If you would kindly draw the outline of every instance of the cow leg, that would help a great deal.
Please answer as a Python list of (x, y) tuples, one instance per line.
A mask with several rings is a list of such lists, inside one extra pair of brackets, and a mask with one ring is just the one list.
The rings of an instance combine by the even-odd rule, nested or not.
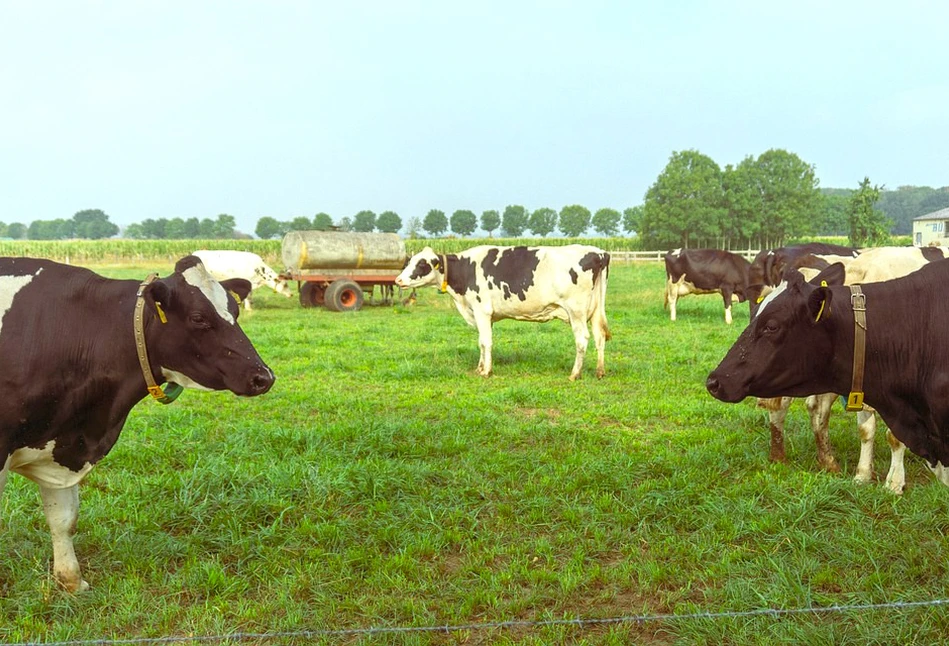
[(573, 331), (575, 339), (576, 354), (575, 361), (572, 371), (569, 377), (570, 381), (574, 381), (582, 376), (582, 369), (589, 340), (590, 335), (587, 323), (584, 317), (576, 315), (575, 313), (568, 311), (569, 322)]
[(251, 305), (251, 294), (248, 294), (246, 298), (244, 299), (243, 303), (245, 312), (250, 312), (252, 308)]
[(769, 460), (773, 462), (786, 462), (784, 439), (784, 427), (786, 416), (793, 398), (787, 397), (775, 397), (777, 398), (758, 399), (757, 406), (768, 410), (769, 415), (770, 445)]
[[(898, 495), (903, 493), (905, 486), (905, 479), (904, 458), (906, 450), (906, 446), (888, 429), (886, 435), (887, 441), (891, 449), (891, 460), (889, 469), (885, 483), (886, 488)], [(949, 484), (949, 482), (942, 480), (944, 484)]]
[(876, 417), (874, 411), (864, 409), (857, 413), (858, 434), (861, 442), (860, 455), (854, 479), (857, 483), (864, 484), (870, 482), (873, 472), (873, 464), (874, 442), (876, 426)]
[(605, 344), (609, 337), (609, 329), (604, 317), (600, 316), (594, 315), (591, 322), (592, 330), (597, 356), (596, 378), (603, 378), (605, 375)]
[(492, 322), (490, 317), (480, 316), (476, 316), (476, 327), (478, 331), (479, 337), (480, 358), (477, 370), (477, 374), (487, 377), (492, 374)]
[(934, 467), (927, 464), (936, 477), (938, 481), (944, 485), (949, 486), (949, 467), (945, 466), (938, 462)]
[(839, 472), (840, 468), (830, 447), (828, 433), (828, 423), (830, 411), (836, 396), (833, 392), (825, 394), (809, 396), (806, 400), (806, 405), (809, 412), (817, 450), (818, 461), (823, 469), (832, 472)]
[(722, 293), (724, 304), (725, 316), (725, 320), (726, 324), (731, 325), (732, 323), (732, 315), (731, 311), (732, 299), (732, 291), (727, 287), (722, 289)]
[(676, 321), (676, 306), (678, 295), (678, 283), (674, 283), (671, 278), (668, 278), (666, 288), (666, 303), (670, 311), (670, 321)]
[(50, 529), (53, 547), (53, 562), (54, 576), (68, 592), (78, 592), (86, 590), (90, 587), (81, 577), (79, 564), (75, 554), (72, 537), (76, 530), (79, 508), (78, 485), (60, 489), (51, 488), (40, 485), (44, 511)]

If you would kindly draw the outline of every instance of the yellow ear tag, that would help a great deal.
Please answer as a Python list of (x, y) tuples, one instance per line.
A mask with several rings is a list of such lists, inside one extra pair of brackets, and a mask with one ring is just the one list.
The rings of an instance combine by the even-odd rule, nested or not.
[(167, 319), (165, 314), (162, 309), (159, 302), (155, 301), (155, 307), (157, 312), (160, 320), (163, 324), (167, 323)]
[(759, 304), (764, 300), (764, 296), (760, 296), (756, 299), (756, 303)]
[(242, 300), (240, 296), (235, 292), (231, 290), (229, 290), (230, 295), (234, 298), (238, 305), (242, 305)]
[[(823, 312), (826, 301), (822, 301), (820, 308), (817, 314), (815, 319), (815, 323), (819, 321)], [(821, 280), (821, 287), (828, 287), (826, 280)]]

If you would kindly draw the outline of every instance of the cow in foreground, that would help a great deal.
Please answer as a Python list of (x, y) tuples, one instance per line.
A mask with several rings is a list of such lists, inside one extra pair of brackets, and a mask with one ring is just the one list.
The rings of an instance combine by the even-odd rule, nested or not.
[(239, 307), (232, 293), (244, 298), (251, 289), (246, 279), (216, 282), (195, 256), (180, 259), (171, 275), (164, 278), (150, 277), (146, 281), (106, 279), (88, 270), (37, 259), (0, 257), (0, 361), (4, 394), (0, 402), (0, 495), (11, 470), (38, 483), (52, 539), (54, 575), (67, 590), (75, 592), (89, 588), (81, 575), (72, 540), (78, 517), (78, 483), (113, 447), (133, 406), (150, 393), (162, 402), (171, 399), (172, 385), (207, 390), (229, 390), (238, 395), (253, 396), (267, 392), (275, 378), (237, 323)]
[(732, 324), (731, 305), (734, 298), (739, 302), (744, 301), (750, 263), (743, 257), (727, 251), (712, 249), (677, 249), (667, 253), (664, 257), (667, 277), (664, 299), (664, 306), (669, 308), (671, 321), (676, 321), (676, 305), (678, 297), (693, 294), (721, 294), (724, 302), (726, 324)]
[(506, 319), (543, 322), (556, 318), (571, 324), (576, 344), (576, 357), (570, 379), (579, 379), (589, 339), (588, 321), (591, 325), (598, 356), (596, 373), (598, 377), (604, 376), (604, 347), (610, 335), (605, 312), (605, 304), (610, 255), (606, 252), (593, 246), (569, 245), (561, 247), (512, 247), (478, 246), (457, 254), (436, 254), (429, 246), (412, 257), (396, 280), (398, 287), (409, 288), (436, 285), (451, 295), (458, 310), (466, 321), (479, 331), (480, 357), (477, 373), (486, 377), (492, 373), (492, 326), (495, 321)]
[[(289, 298), (293, 298), (293, 292), (286, 279), (280, 277), (278, 273), (265, 263), (260, 256), (252, 252), (229, 250), (198, 250), (192, 253), (201, 260), (205, 267), (216, 280), (221, 281), (236, 278), (241, 278), (250, 282), (253, 290), (266, 286)], [(250, 295), (242, 301), (246, 311), (251, 311), (251, 299)]]
[[(797, 270), (787, 275), (787, 287), (762, 303), (761, 310), (706, 381), (708, 392), (725, 402), (737, 402), (746, 397), (804, 396), (832, 392), (871, 406), (879, 413), (897, 439), (926, 460), (940, 481), (949, 486), (949, 365), (949, 339), (942, 332), (946, 316), (949, 291), (949, 262), (933, 262), (905, 277), (858, 287), (835, 285), (843, 280), (844, 267), (835, 263), (807, 283)], [(862, 376), (862, 385), (853, 378)]]
[[(948, 248), (878, 247), (863, 250), (857, 258), (845, 261), (845, 285), (879, 282), (904, 276), (931, 262), (944, 259), (949, 252)], [(830, 445), (828, 434), (829, 415), (838, 395), (833, 393), (809, 396), (806, 401), (816, 442), (818, 461), (824, 469), (837, 472), (839, 468)], [(857, 426), (861, 444), (860, 456), (854, 478), (857, 483), (868, 483), (872, 477), (873, 448), (876, 429), (876, 416), (872, 407), (866, 406), (857, 415)], [(771, 429), (771, 460), (784, 461), (784, 420), (792, 398), (782, 397), (759, 401), (759, 406), (768, 409)], [(891, 451), (890, 465), (884, 485), (896, 494), (901, 494), (905, 486), (905, 473), (904, 464), (905, 446), (887, 429), (887, 441)], [(826, 268), (828, 264), (822, 261), (818, 264), (809, 265), (807, 260), (803, 260), (801, 270), (805, 277), (815, 275), (818, 269)]]

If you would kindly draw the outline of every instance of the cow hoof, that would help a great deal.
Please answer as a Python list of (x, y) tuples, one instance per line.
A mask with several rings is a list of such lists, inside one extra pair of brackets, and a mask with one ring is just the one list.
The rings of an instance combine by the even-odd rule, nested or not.
[[(76, 577), (69, 577), (69, 581), (64, 577), (56, 577), (57, 582), (68, 592), (74, 594), (82, 593), (87, 591), (91, 588), (88, 582), (83, 579)], [(78, 578), (78, 583), (75, 579)]]
[(859, 485), (865, 485), (871, 482), (872, 478), (871, 474), (863, 473), (857, 473), (854, 477), (854, 482)]
[(824, 470), (831, 473), (840, 473), (840, 468), (835, 459), (831, 458), (825, 462), (822, 462), (821, 467)]
[(605, 370), (600, 370), (599, 368), (596, 372), (596, 376), (598, 379), (602, 379), (605, 375)]
[(781, 453), (772, 452), (769, 456), (769, 461), (784, 464), (786, 463), (786, 456), (783, 452)]

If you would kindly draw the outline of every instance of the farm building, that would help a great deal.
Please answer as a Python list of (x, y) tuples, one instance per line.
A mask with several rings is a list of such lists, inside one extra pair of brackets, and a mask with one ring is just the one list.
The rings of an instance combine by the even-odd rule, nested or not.
[(913, 220), (913, 244), (918, 247), (927, 246), (932, 243), (939, 244), (943, 244), (943, 239), (949, 238), (949, 208), (945, 208), (918, 217)]

